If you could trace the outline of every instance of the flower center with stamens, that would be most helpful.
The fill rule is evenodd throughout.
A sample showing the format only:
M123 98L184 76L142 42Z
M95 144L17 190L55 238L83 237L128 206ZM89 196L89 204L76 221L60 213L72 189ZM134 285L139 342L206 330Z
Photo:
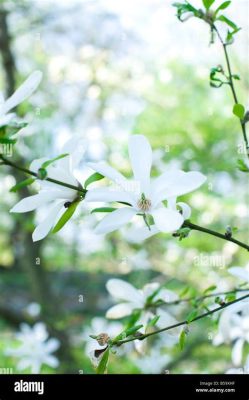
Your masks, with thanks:
M144 194L142 193L141 197L137 204L139 209L143 212L145 212L149 211L149 208L150 210L152 204L150 200L146 198Z

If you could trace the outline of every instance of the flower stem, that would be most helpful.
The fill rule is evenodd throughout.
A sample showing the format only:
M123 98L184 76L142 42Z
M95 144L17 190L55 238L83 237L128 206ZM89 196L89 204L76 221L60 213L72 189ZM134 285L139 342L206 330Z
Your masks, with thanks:
M185 227L189 227L190 229L206 233L208 234L222 239L236 244L241 247L249 251L249 245L246 244L232 237L229 237L224 234L222 234L213 230L206 228L200 226L192 223L189 221L185 221L183 226Z
M215 31L223 49L227 67L228 75L228 83L231 89L234 101L235 104L239 104L238 98L234 84L233 80L233 76L232 69L227 49L227 45L223 40L217 27L213 24L212 27L214 31ZM246 149L246 153L249 159L249 144L246 131L246 126L243 120L244 119L240 119L240 123L242 131L244 141Z
M249 298L249 294L248 294L244 296L227 303L207 312L200 315L196 317L190 322L186 320L183 321L173 325L168 326L164 328L156 330L152 332L143 334L138 337L133 337L115 342L111 343L119 346L125 343L134 341L135 340L143 340L151 336L153 336L172 329L177 328L184 325L189 325L196 321L204 318L232 305L248 298Z
M8 160L1 155L0 154L0 158L3 162L3 165L6 165L16 169L27 174L38 178L38 174L26 168L20 166ZM76 191L84 194L85 195L87 191L85 189L60 181L48 177L43 180L45 180L51 182L55 184L69 188Z

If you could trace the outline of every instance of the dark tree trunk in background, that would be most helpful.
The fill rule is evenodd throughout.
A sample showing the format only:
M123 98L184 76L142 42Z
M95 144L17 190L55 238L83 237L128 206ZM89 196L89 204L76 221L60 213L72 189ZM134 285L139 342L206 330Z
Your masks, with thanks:
M62 314L60 308L60 302L53 294L49 278L42 261L41 250L41 242L33 243L31 233L25 227L27 219L27 215L20 214L14 225L14 227L10 235L11 246L14 256L14 262L13 269L17 269L21 270L26 274L30 284L30 289L34 300L42 306L41 319L47 323L50 333L61 341L61 346L59 352L59 356L66 366L64 369L65 372L77 372L72 370L73 364L73 360L70 349L68 336L66 332L59 331L56 326ZM16 85L16 71L15 60L11 46L11 38L8 26L8 13L4 10L0 8L0 52L6 86L5 90L7 98L15 91ZM10 172L15 178L17 182L25 178L24 176L14 169ZM20 199L30 195L28 188L23 188L18 193ZM25 160L15 152L15 156L19 163L25 164ZM33 219L33 215L29 212L30 223ZM6 317L6 310L5 308L2 317Z

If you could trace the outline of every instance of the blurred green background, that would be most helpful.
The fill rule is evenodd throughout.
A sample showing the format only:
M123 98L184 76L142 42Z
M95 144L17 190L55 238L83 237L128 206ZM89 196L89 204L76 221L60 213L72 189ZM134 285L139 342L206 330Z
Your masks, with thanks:
M84 161L77 174L81 183L90 173L84 162L108 159L110 163L129 176L130 172L127 151L128 136L133 133L142 133L149 139L154 151L153 174L158 174L169 166L190 170L199 170L209 178L203 187L184 198L192 208L191 221L224 232L227 225L238 228L237 237L246 242L248 238L248 177L235 167L242 144L238 121L232 114L232 99L228 88L215 89L209 88L209 69L224 61L219 43L209 46L209 28L199 21L190 20L183 25L178 21L170 1L146 0L120 2L99 0L65 1L18 0L14 2L1 0L0 5L0 45L1 61L0 88L8 95L36 68L44 72L42 84L30 100L19 107L19 115L24 115L30 124L20 134L13 158L27 166L35 158L58 155L60 145L73 135L80 135L85 141ZM98 216L89 215L89 209L85 204L58 235L50 234L44 241L33 244L31 237L37 216L31 214L9 214L9 210L18 200L35 191L31 188L13 194L7 191L24 176L5 167L0 168L0 292L0 366L15 369L16 359L5 356L5 349L16 344L15 334L21 322L44 321L53 337L59 338L62 344L58 353L60 365L56 370L44 366L42 372L94 373L94 369L85 351L87 336L85 332L91 332L91 320L97 317L104 318L106 310L113 304L105 288L108 278L117 277L126 280L139 288L151 281L168 282L168 287L180 293L187 285L198 294L214 283L221 291L235 287L235 282L227 272L227 268L234 265L243 266L247 263L247 253L233 244L194 231L181 242L169 235L158 235L141 244L135 243L129 228L103 237L95 235L93 231ZM162 346L161 354L170 356L161 367L161 371L168 370L172 373L222 373L231 366L229 345L214 347L211 341L217 330L215 321L206 318L193 326L184 350ZM243 28L237 35L235 44L229 48L235 73L241 74L242 82L237 82L238 92L242 103L246 103L249 83L247 51L247 25L248 5L246 1L235 0L229 12L232 18ZM109 373L128 373L159 372L157 364L158 354L152 357L147 368L143 366L144 357L129 347L120 357L112 356ZM40 314L33 316L29 306L34 302L41 306ZM179 319L189 311L187 307L180 310Z

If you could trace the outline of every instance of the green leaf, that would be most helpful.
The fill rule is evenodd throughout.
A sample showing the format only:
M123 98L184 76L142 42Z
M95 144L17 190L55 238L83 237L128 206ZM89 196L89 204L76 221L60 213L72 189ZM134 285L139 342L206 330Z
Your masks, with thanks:
M236 80L240 80L240 76L236 74L234 74L233 73L232 78Z
M34 178L29 178L27 179L26 179L13 186L10 190L10 192L15 192L19 190L20 189L32 184L36 179Z
M48 160L42 164L41 168L42 168L46 169L48 166L56 161L65 157L69 155L68 153L63 153L65 154L62 154L52 159Z
M215 1L216 0L202 0L204 7L208 10L212 5Z
M231 3L231 1L226 1L222 3L215 11L215 17L221 9L222 10L223 10L227 8Z
M179 295L181 299L182 298L185 296L186 296L190 289L191 288L187 286L184 288L183 289L180 293Z
M13 139L10 139L6 137L6 138L3 137L2 139L0 136L0 143L5 144L15 144L17 140Z
M179 339L179 345L181 350L183 350L184 346L185 346L186 338L186 331L185 333L184 328L181 332Z
M137 332L137 331L143 327L143 325L141 324L135 326L134 327L128 328L123 332L126 334L126 337L130 336Z
M92 174L85 182L84 187L85 189L92 183L100 180L104 178L105 177L101 174L96 172L97 173Z
M249 167L245 162L243 159L238 159L237 162L237 167L240 171L245 172L247 172L248 174L249 170Z
M186 318L187 323L189 323L193 321L197 316L198 315L198 311L196 310L194 310L188 314Z
M233 108L233 114L238 117L238 118L242 120L244 116L245 112L245 109L243 105L241 104L235 104Z
M146 327L146 328L155 326L158 321L160 317L161 316L156 316L150 320Z
M236 298L236 294L234 293L229 293L231 294L227 294L225 298L225 301L230 302L235 300Z
M91 211L91 215L92 213L105 212L103 213L115 211L118 208L108 207L99 207L101 208L96 208Z
M225 23L234 30L235 30L239 29L235 23L225 16L223 15L220 16L216 19L218 20Z
M207 294L209 292L213 291L218 287L216 285L212 285L210 286L202 292L204 293L202 294Z
M204 14L203 13L202 11L197 9L191 5L191 4L186 1L184 3L176 2L178 3L173 3L173 6L177 8L177 18L182 22L184 22L184 17L183 19L184 14L188 14L188 15L192 14L194 16L199 17Z
M109 346L105 351L102 356L99 364L96 370L96 373L99 374L104 374L107 368L107 366L109 358Z
M76 201L72 203L71 204L63 214L53 229L52 233L56 233L61 230L68 221L73 215L79 203L79 201Z

